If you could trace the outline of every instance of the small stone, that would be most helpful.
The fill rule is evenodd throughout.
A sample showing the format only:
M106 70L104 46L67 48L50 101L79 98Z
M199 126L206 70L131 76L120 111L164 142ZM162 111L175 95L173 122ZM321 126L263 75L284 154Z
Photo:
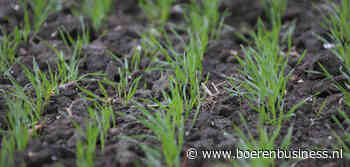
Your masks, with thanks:
M55 156L51 156L51 160L56 161L59 159Z
M324 43L326 44L323 44L323 47L326 49L331 49L335 47L335 44L328 43Z

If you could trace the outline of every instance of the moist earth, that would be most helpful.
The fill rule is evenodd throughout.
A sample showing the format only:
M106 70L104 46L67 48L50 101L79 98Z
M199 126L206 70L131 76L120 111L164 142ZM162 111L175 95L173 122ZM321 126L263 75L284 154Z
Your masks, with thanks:
M326 12L328 7L324 2L307 0L290 0L282 22L287 25L295 21L296 27L293 36L293 50L294 56L290 57L287 71L295 70L287 86L286 103L289 108L305 99L309 98L282 127L280 136L285 136L292 125L293 129L290 148L310 149L319 148L332 149L337 141L332 134L332 130L344 135L344 130L338 127L331 117L334 116L342 120L336 109L341 108L348 113L349 109L344 106L342 93L332 86L332 82L326 76L309 71L323 72L320 63L340 82L344 81L339 70L341 63L333 54L324 47L324 43L318 39L317 35L325 37L327 31L320 26L322 15ZM235 89L227 80L227 76L238 76L239 63L234 56L244 56L241 46L248 45L236 35L237 31L247 35L250 30L254 30L258 18L266 19L263 14L263 8L258 0L222 0L220 8L221 12L227 11L230 15L225 18L225 25L222 30L220 39L209 42L207 50L204 55L203 66L204 78L209 75L209 79L206 85L212 94L205 97L200 108L197 117L192 111L189 120L196 119L193 127L190 120L186 124L183 151L196 146L213 146L220 145L236 149L239 136L233 125L245 130L249 130L255 137L258 133L257 128L258 113L250 109L245 99L231 95L227 88ZM76 121L83 127L88 116L87 108L93 104L82 97L83 93L78 86L99 94L98 77L92 79L69 83L60 87L60 93L53 96L43 114L43 125L38 136L31 139L27 149L16 153L16 162L26 162L28 167L53 167L59 163L67 167L75 167L75 157L76 141L81 137L72 122ZM141 36L143 32L147 32L150 26L146 20L137 0L118 0L105 25L99 32L90 32L90 44L84 47L82 53L78 56L83 59L79 66L80 75L99 72L105 73L109 80L117 82L121 79L117 69L122 67L122 63L115 60L109 51L122 60L125 58L130 60L137 46L141 45ZM34 58L42 71L46 71L49 65L54 70L58 58L53 50L48 47L47 43L62 51L67 55L72 55L73 49L65 45L62 39L57 33L59 25L64 27L65 31L75 38L83 31L79 23L79 18L75 17L70 9L77 1L67 2L61 12L50 15L38 36L28 45L19 47L17 53L21 61L13 66L12 74L21 85L28 83L20 63L30 68ZM143 166L147 163L146 154L137 143L141 142L151 146L161 146L158 142L150 138L129 140L124 137L142 134L152 135L151 131L146 128L138 121L117 115L116 120L116 126L109 130L104 152L97 148L95 160L95 166L99 167L106 166ZM153 64L148 56L141 56L139 71L135 72L130 80L134 79L143 74L140 85L147 85L137 89L134 99L161 97L161 91L169 88L167 76L157 69L151 72L144 70ZM291 165L299 167L325 167L350 166L350 162L342 159L330 160L307 159L291 162ZM116 99L113 103L113 111L135 116L142 113L132 104L124 105L111 89L107 92ZM216 166L227 161L187 160L183 152L181 161L182 166L201 166L205 167ZM10 21L0 21L7 31L13 29L16 24L23 21L22 12L9 10L3 12L12 14ZM180 25L184 23L183 14L177 10L172 10L168 26L175 24ZM1 127L7 127L4 120L6 104L2 96L0 102ZM7 78L0 78L0 90L6 91L13 86ZM308 51L301 63L297 64L298 59L304 50ZM240 114L244 117L247 122L248 129L243 126ZM177 1L176 5L182 6L189 1ZM184 44L177 42L174 47L181 49ZM109 30L103 37L99 35L105 30ZM348 125L344 124L346 132L350 133ZM276 143L281 143L284 137L279 137ZM325 100L327 104L324 108L320 108ZM86 19L87 26L91 27L90 22ZM280 160L276 165L278 166L284 162ZM171 33L169 38L176 39ZM0 18L4 14L0 11ZM72 57L66 57L67 61Z

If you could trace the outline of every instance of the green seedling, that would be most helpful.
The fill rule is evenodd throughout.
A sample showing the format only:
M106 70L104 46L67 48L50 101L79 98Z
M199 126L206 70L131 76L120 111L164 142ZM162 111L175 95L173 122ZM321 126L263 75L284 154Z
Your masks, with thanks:
M68 63L66 62L64 54L61 50L57 53L59 57L59 61L57 61L57 71L60 82L60 84L64 84L69 82L72 81L76 81L80 80L79 73L79 65L80 61L78 60L77 59L77 50L75 49L73 54Z
M29 127L35 125L31 124L32 122L30 116L31 109L30 106L26 105L21 99L13 99L7 98L7 104L9 108L8 111L7 115L8 115L9 130L8 132L10 137L12 137L15 143L15 146L16 150L21 150L23 151L26 147L28 143L30 135L29 132Z
M350 133L346 132L346 130L345 126L349 126L350 124L350 119L348 113L349 112L345 112L339 109L338 112L340 116L343 121L341 121L334 115L333 114L332 118L338 126L342 131L340 132L343 134L338 134L337 132L332 129L331 130L331 131L333 135L337 140L338 141L338 145L336 147L341 149L344 150L344 155L346 158L350 158L350 148L347 143L350 142ZM342 91L344 95L344 102L347 107L350 108L350 95L349 91L343 88L344 87L339 87ZM348 80L348 83L350 83L350 80Z
M186 54L181 62L181 66L176 66L175 69L175 77L177 81L178 82L179 82L183 85L183 89L185 102L188 102L189 106L188 109L192 109L194 106L199 104L200 98L200 83L202 79L202 75L203 69L202 65L203 57L206 48L206 44L203 44L199 36L191 35L190 35L191 37L189 43L186 47L185 50L185 54ZM187 89L188 84L190 89L190 95L188 100L185 91ZM187 81L183 83L180 82L183 81Z
M329 48L336 57L344 64L339 68L346 80L344 84L340 84L336 80L334 86L339 89L343 93L344 97L344 102L345 106L350 107L350 95L349 91L350 87L350 74L349 76L350 68L350 27L349 23L350 17L350 0L342 0L339 4L331 2L331 9L330 13L324 16L324 23L321 24L324 28L328 30L327 36L330 40L329 41L321 37L320 37L322 41L328 44L334 44L334 47ZM346 143L350 141L350 137L349 133L345 133L344 136L338 134L332 129L333 136L335 136L341 148L344 149L345 155L348 159L350 156L350 149ZM332 117L339 127L345 131L343 124L350 125L350 120L347 112L340 110L339 111L340 116L344 119L343 123L340 122L338 118L334 116ZM320 64L323 71L327 77L333 79L333 76Z
M199 46L204 46L204 51L208 43L209 39L210 28L211 26L209 18L208 18L204 15L205 16L202 15L200 7L196 4L195 3L191 5L191 13L190 11L189 16L186 17L187 23L188 21L190 32L191 30L190 38L197 38L199 37L201 45ZM214 29L211 30L214 31Z
M342 0L340 4L333 3L332 2L331 7L332 5L330 14L324 16L324 23L321 23L321 27L322 26L330 32L326 36L330 38L330 42L321 37L321 40L328 44L334 44L334 47L329 48L337 58L343 62L343 66L345 67L345 71L350 72L350 55L349 57L350 49L350 26L349 22L350 18L350 0Z
M281 29L282 25L282 17L286 11L288 0L262 0L263 5L265 14L266 15L268 20L271 25L272 29ZM245 42L250 44L251 41L241 32L235 32L236 36Z
M174 73L174 77L176 81L181 87L181 92L183 97L186 102L186 108L191 109L199 103L200 99L200 92L199 87L201 79L202 73L202 67L203 53L204 55L206 45L202 43L199 36L192 35L189 30L188 32L191 36L189 43L185 48L185 53L179 53L174 49L173 44L169 38L167 33L163 33L166 40L166 44L163 44L154 37L149 35L149 38L144 39L147 44L154 50L164 56L166 61L159 61L162 67L166 70ZM173 29L173 32L179 40L185 43L184 39L178 34Z
M208 40L213 40L214 38L219 39L222 28L224 19L224 17L221 18L219 11L219 7L220 3L218 0L207 0L205 1L201 1L202 3L202 7L201 4L194 1L189 5L189 12L187 16L186 17L187 22L192 33L197 33L199 36L201 40L202 46L206 46Z
M175 50L171 41L168 37L166 32L161 30L159 32L165 36L166 44L162 43L152 34L143 37L143 41L152 48L155 53L159 53L165 57L165 61L156 60L161 66L174 73L174 76L170 76L168 77L171 83L170 96L163 92L166 104L161 103L156 100L154 105L150 105L157 107L146 108L138 105L144 116L138 118L141 122L143 124L153 132L162 145L160 150L155 149L145 146L143 146L149 158L154 160L151 162L160 162L153 159L159 159L163 156L167 165L171 167L175 166L179 166L179 154L181 150L183 139L183 125L188 116L189 111L193 110L193 107L200 104L200 92L199 87L202 74L202 59L208 43L210 30L209 23L203 28L194 23L187 31L190 37L189 44L185 48L185 54L179 53ZM199 9L191 14L190 17L193 21L200 21L200 23L208 23L208 18L203 19ZM171 30L182 43L186 43L182 37L174 30ZM151 110L156 112L152 115Z
M79 19L81 24L82 32L77 35L76 39L73 38L69 32L65 31L65 27L59 28L58 31L60 36L64 43L65 43L66 47L70 48L72 46L76 47L81 48L84 46L87 46L90 42L90 33L89 28L85 25L84 20L82 16L79 16Z
M7 116L8 126L7 130L1 130L2 141L1 145L0 156L1 154L0 162L0 166L15 166L14 155L14 151L24 151L28 144L31 135L28 128L35 126L32 123L30 116L31 112L32 112L30 106L23 102L23 100L5 95L6 102L8 107L7 112ZM16 164L16 166L24 166L24 164Z
M161 54L165 57L165 61L160 60L156 58L153 59L155 63L159 64L159 68L170 72L174 74L172 76L179 87L181 95L185 104L184 106L186 111L194 109L198 112L200 107L201 98L200 89L199 85L200 85L202 73L202 58L205 51L205 47L201 42L198 36L191 36L189 44L185 48L185 53L180 53L175 50L172 41L168 38L168 34L163 32L166 40L166 44L163 44L152 35L148 36L147 35L143 36L143 41L145 46L149 46L150 50L149 52L153 55ZM186 43L184 39L174 30L172 31L180 42ZM185 116L185 120L188 118ZM193 119L193 124L195 121ZM190 31L187 32L190 33Z
M170 40L167 40L168 41L171 43L166 45L168 46L166 46L157 39L156 36L151 33L145 33L143 34L142 35L142 42L144 46L144 48L148 49L147 51L155 55L157 54L161 54L165 57L166 61L163 61L158 58L154 57L154 62L158 63L161 67L165 68L168 66L172 66L176 65L173 63L176 62L170 53L176 53L173 47L171 47L172 45ZM168 34L167 33L161 34L166 37L166 40L168 36ZM165 31L159 31L162 33ZM183 39L181 38L180 38L181 40Z
M11 35L4 35L0 40L0 77L5 77L5 76L10 74L10 71L13 64L17 61L16 54L18 46L21 42L21 40L22 36L17 27L16 27Z
M31 86L34 90L36 99L35 98L36 104L34 110L38 113L39 113L43 112L44 108L54 94L56 94L56 89L58 85L57 76L52 72L50 66L48 69L48 76L40 70L38 65L34 60L33 63L33 68L34 74L27 68L23 65L23 69L31 85Z
M2 135L3 136L2 138L0 154L0 166L4 167L11 166L15 166L14 155L15 146L15 142L13 138ZM22 166L24 166L23 164Z
M99 133L100 132L99 137L100 135L101 150L103 153L104 149L104 145L108 134L108 130L112 127L111 124L111 122L114 127L116 123L115 122L113 109L111 105L103 104L105 105L100 105L96 103L95 104L95 110L91 108L88 109L89 114L93 121L97 122L98 128Z
M114 87L118 97L122 98L124 104L127 105L129 104L133 97L136 92L136 90L139 86L139 83L143 76L141 75L133 79L132 78L132 73L137 72L138 72L138 69L140 61L140 52L136 51L132 58L130 64L127 58L124 58L124 61L120 60L117 56L110 52L110 53L116 61L119 61L122 65L123 63L123 68L118 68L118 70L120 77L120 81L116 83L110 82L108 83Z
M83 5L83 11L84 15L88 16L91 20L95 29L95 30L99 30L101 27L104 21L104 20L110 11L112 6L113 2L112 0L84 0Z
M265 118L271 122L277 122L277 113L283 112L284 108L284 97L286 93L286 85L293 71L291 71L285 76L285 71L288 60L287 54L282 56L279 44L279 39L280 29L275 27L270 31L265 28L262 22L259 21L257 33L251 33L256 47L243 48L245 58L243 59L237 56L236 57L242 68L239 72L244 78L234 78L230 81L236 87L241 89L237 93L247 98L250 102L250 106L255 110L264 113L270 112L273 115ZM291 36L288 39L289 47L291 44Z
M31 72L27 67L23 66L23 70L29 82L30 87L24 88L17 83L13 78L9 78L15 87L13 90L14 96L23 101L27 105L31 108L30 113L31 120L35 122L41 120L41 115L52 96L56 93L58 84L57 76L49 69L48 76L40 70L36 62L33 60L33 69L34 73Z
M161 152L165 160L166 165L169 167L175 167L179 166L180 154L182 149L184 130L184 119L183 115L187 112L184 108L184 103L183 98L180 93L181 91L175 80L171 79L171 95L166 95L166 93L163 93L165 100L167 104L163 104L155 100L155 104L156 108L147 109L140 104L138 106L143 115L136 118L142 123L142 124L148 128L155 134L156 138L160 141L161 145L160 151L156 149L144 146L145 150L150 156L159 160L160 158L159 152ZM157 111L153 114L149 111Z
M208 20L209 24L208 26L209 32L209 39L213 40L216 35L216 39L217 41L220 36L224 20L224 18L223 16L222 19L219 12L219 8L220 2L216 0L205 0L207 1L202 1L204 5L204 17ZM224 13L224 15L225 17L226 13Z
M96 148L98 137L100 133L99 128L97 123L93 121L91 122L87 120L86 123L87 127L83 132L83 130L80 126L75 123L76 128L83 134L84 138L85 139L78 140L76 147L76 152L77 156L76 163L78 167L94 167L94 160L96 149Z
M57 75L59 82L60 85L67 83L71 81L78 81L82 79L82 78L79 74L79 67L80 61L78 58L81 52L81 46L79 42L78 43L78 44L74 46L74 49L72 54L67 63L67 61L63 51L57 49L51 46L50 46L55 52L59 59L58 60L56 63L57 69Z
M239 72L246 77L243 79L235 79L243 88L247 90L245 96L251 101L256 102L258 107L254 107L254 105L250 105L256 110L264 110L261 108L265 108L265 104L270 109L273 116L272 120L276 120L278 110L282 110L283 99L285 87L288 77L286 78L284 75L284 69L286 68L287 62L286 57L279 55L280 50L279 47L279 31L269 32L262 27L260 27L257 34L253 34L256 44L257 49L249 48L248 49L244 48L245 59L242 59L237 56L239 62L243 69Z
M220 16L218 12L219 2L215 0L211 0L203 2L204 11L202 11L198 4L192 3L189 8L189 13L186 19L189 25L187 32L189 36L189 42L185 49L185 53L179 53L172 47L174 46L168 36L166 31L160 29L159 31L165 38L167 43L166 46L158 41L154 35L150 34L145 40L153 48L160 53L166 58L166 62L162 62L165 66L175 73L176 80L180 83L184 99L188 105L185 105L191 109L199 103L200 98L199 89L202 73L202 64L203 56L208 44L209 39L213 37L216 33L220 19ZM179 40L185 43L185 41L173 28L171 30ZM186 94L189 89L190 95Z
M100 96L89 90L79 86L78 87L82 92L86 94L84 97L86 99L92 102L101 102L105 104L108 104L110 102L110 98L106 91L105 87L99 82L98 84L103 97Z
M333 114L332 118L340 129L341 129L343 134L339 134L331 128L332 135L336 138L338 142L336 147L344 150L344 154L346 158L350 158L350 149L348 145L346 143L350 142L350 134L346 132L346 130L345 126L350 125L350 119L347 112L342 111L344 110L338 109L338 113L343 121L340 121L339 118L334 115ZM344 84L346 86L344 86L336 81L335 82L334 86L342 92L344 96L343 97L343 102L345 106L346 107L350 108L350 91L349 93L350 86L349 88L350 82L350 76L346 73L342 72L347 80ZM321 67L328 78L333 79L333 76L327 72L327 70L320 64Z
M272 131L268 131L263 122L259 121L257 128L258 136L255 138L244 117L241 114L240 116L242 124L247 132L247 136L242 129L235 125L235 129L239 135L240 138L237 146L241 150L251 151L249 152L260 150L268 151L269 150L274 151L278 149L284 150L288 150L291 143L291 139L293 130L293 126L290 127L287 134L284 137L281 143L277 144L277 140L280 136L280 132L282 127L282 123L281 119L277 124ZM272 167L276 166L275 158L271 157L272 158L265 157L264 159L261 154L260 158L249 158L247 159L243 158L236 160L232 161L233 165L239 167L239 166L252 167ZM264 117L264 114L259 116Z
M100 90L102 93L103 97L100 96L91 91L86 89L79 86L78 87L82 92L86 94L84 97L90 101L97 102L101 102L105 104L111 103L111 99L107 92L102 83L112 86L115 90L117 96L122 99L122 103L127 106L131 101L135 94L138 87L139 82L142 77L142 76L137 77L137 78L130 82L128 72L120 70L119 68L119 71L121 76L121 80L118 82L109 81L109 80L105 78L105 79L98 83L99 85Z
M175 0L141 0L140 2L139 0L139 5L143 8L149 20L150 21L154 24L166 25L165 24L169 16L171 7Z
M340 5L339 3L334 2L330 2L331 7L330 9L330 13L325 16L324 17L324 23L320 23L325 29L329 30L328 36L334 41L338 43L342 43L345 44L345 43L350 41L350 26L348 22L349 22L350 16L350 0L342 0Z
M26 43L28 40L29 35L31 32L34 37L39 31L49 15L54 12L59 11L61 8L60 2L56 0L44 0L46 1L40 0L35 0L29 1L25 0L21 0L20 2L22 7L24 11L24 28L23 32ZM33 22L30 21L33 20Z
M141 49L140 49L137 47L135 47L134 50L135 51L134 55L132 55L130 67L133 71L139 71L140 69L139 70L140 66L139 68L141 61ZM145 69L146 71L148 70L146 69Z
M339 147L340 146L344 151L344 155L346 158L350 158L350 149L348 145L347 144L350 140L350 134L346 132L344 134L338 134L336 131L332 130L331 131L332 133L335 138L337 139L339 146L338 146L335 146L339 148ZM343 123L335 116L333 114L332 118L336 123L340 129L342 129L343 132L346 131L344 127L350 125L350 119L347 113L343 111L340 110L338 111L342 119L344 119ZM349 107L350 107L349 103L348 106Z
M82 36L78 35L77 39L73 39L73 37L68 33L63 32L65 31L59 30L58 30L62 39L65 44L67 48L73 49L73 51L72 55L65 55L65 53L61 50L59 50L48 44L49 47L55 52L58 57L58 61L56 63L57 71L57 75L60 85L73 81L75 82L81 80L85 77L89 75L89 74L84 75L80 76L79 70L79 66L81 61L79 57L81 54L82 48L88 44L89 42L89 38L88 31L86 31L84 27L83 30L83 34ZM67 56L69 59L69 61L67 61Z
M116 88L117 95L123 99L123 103L126 105L129 104L129 103L136 92L136 90L138 87L139 82L142 77L142 76L137 77L137 78L130 83L129 78L129 76L127 70L123 71L120 68L118 69L120 76L121 79L119 83L118 82L115 88Z
M288 0L263 0L263 4L265 12L269 20L273 27L281 27L282 25L282 17L286 11L287 5Z
M3 167L17 166L18 167L26 167L26 166L25 162L21 162L15 161L15 152L18 150L15 145L16 141L15 142L16 138L11 135L3 135L2 138L1 142L0 157L0 166ZM23 151L22 149L21 151Z
M198 3L194 1L189 5L189 11L186 16L185 18L187 22L189 28L194 35L199 36L202 44L202 46L206 46L209 39L210 40L214 40L214 39L218 40L222 31L225 16L227 16L227 12L225 12L221 15L219 12L219 8L220 2L216 0L208 0L206 1L200 1L203 3Z

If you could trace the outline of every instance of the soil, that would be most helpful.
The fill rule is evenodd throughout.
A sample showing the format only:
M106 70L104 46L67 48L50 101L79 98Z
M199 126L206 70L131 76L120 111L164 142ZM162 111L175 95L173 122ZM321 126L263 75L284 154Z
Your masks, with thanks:
M287 11L283 18L284 25L296 22L296 28L293 37L293 43L295 56L291 56L287 70L295 69L292 78L288 83L286 99L286 103L289 108L307 98L313 96L294 113L293 117L284 123L279 137L276 143L281 143L284 135L288 133L289 127L293 126L290 148L311 149L319 148L332 149L337 142L332 133L332 129L339 134L344 134L344 130L338 127L332 116L340 117L336 110L340 108L349 113L349 108L344 107L342 93L332 86L332 82L324 76L310 71L322 72L319 62L340 81L344 80L341 76L339 69L341 64L335 56L326 49L316 35L325 36L327 32L319 25L322 20L322 16L328 7L324 2L313 0L290 0ZM219 40L210 41L203 62L203 69L205 76L209 74L209 80L206 85L213 94L206 97L203 101L195 124L191 127L190 121L186 124L183 151L195 146L212 146L223 145L233 149L237 147L239 136L233 125L244 129L240 115L246 119L249 130L253 135L257 135L256 127L259 114L250 109L246 101L238 97L234 97L226 88L233 88L224 76L237 76L239 67L235 55L243 56L241 45L248 45L235 35L237 31L247 34L247 30L253 30L259 17L264 18L262 5L256 0L222 0L220 9L222 13L226 10L231 14L225 18L225 24ZM60 94L54 95L43 115L43 126L38 137L32 138L26 151L16 152L16 161L25 162L28 167L53 167L59 163L67 167L75 167L75 157L76 142L80 136L72 123L72 119L82 125L88 116L87 108L93 104L81 97L83 93L78 89L78 85L94 92L98 92L97 78L64 85L60 87ZM96 72L101 72L107 74L108 79L117 82L121 79L117 69L123 65L114 59L107 50L111 51L120 59L129 58L135 51L134 47L140 45L142 32L148 31L149 25L142 10L137 5L137 0L118 0L101 31L90 33L91 44L84 46L83 52L80 56L83 60L79 67L81 75ZM28 82L20 64L32 67L32 59L36 60L41 70L47 70L48 65L54 67L58 59L54 52L46 44L51 44L68 55L72 55L73 49L65 46L63 41L57 33L57 27L63 26L67 32L76 38L78 34L82 32L79 22L79 18L75 17L69 7L74 6L74 3L67 3L61 12L50 15L37 37L28 45L20 46L17 52L20 62L13 67L12 73L16 80L23 85ZM98 146L95 161L95 167L125 166L145 166L147 161L145 152L136 143L141 142L153 147L159 147L159 143L150 138L133 140L128 140L122 137L152 133L138 121L124 117L116 116L116 126L109 130L104 152ZM145 56L141 60L140 69L130 79L134 79L141 74L145 76L140 81L147 86L138 88L134 99L149 98L160 96L159 90L168 88L167 79L157 70L150 72L143 70L147 67L152 66L151 60ZM325 167L350 166L350 161L336 159L332 160L307 159L293 162L295 167ZM7 32L22 21L23 12L0 7L0 22ZM113 111L134 116L141 114L133 104L123 105L114 94L117 100L113 101ZM193 167L197 166L210 167L229 162L221 161L187 160L182 153L182 166ZM169 26L174 23L180 25L184 23L183 15L173 8L169 22ZM7 78L0 78L0 89L5 91L12 86ZM4 99L0 96L0 115L5 116L6 105ZM298 56L305 50L307 50L304 60L297 65ZM10 21L1 18L4 13L12 15ZM183 6L188 0L177 1L176 7ZM326 99L328 104L320 112L319 110ZM183 44L177 42L175 48L182 48ZM345 131L349 132L349 127L342 121L345 127ZM1 127L6 127L6 123L1 120ZM100 36L104 30L108 31L104 36ZM194 119L194 113L190 114L190 120ZM109 93L113 95L113 90L109 89ZM278 166L284 161L278 161Z

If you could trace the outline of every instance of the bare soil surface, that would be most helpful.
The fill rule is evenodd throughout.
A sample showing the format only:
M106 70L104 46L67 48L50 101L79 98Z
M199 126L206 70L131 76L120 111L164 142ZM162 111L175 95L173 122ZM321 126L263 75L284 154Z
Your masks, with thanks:
M332 149L336 143L336 139L332 135L330 128L344 135L343 130L338 127L331 117L336 116L341 120L336 109L340 108L349 113L350 109L344 106L342 93L332 86L332 82L323 75L307 72L312 71L322 72L319 62L333 75L338 76L340 83L342 79L339 69L340 63L336 57L323 47L323 43L315 35L325 36L326 32L320 25L322 17L328 6L322 2L314 0L290 0L283 22L287 25L295 21L296 27L293 37L294 55L290 59L287 71L295 68L292 78L288 83L286 99L287 106L291 107L308 97L314 96L298 109L292 118L284 123L278 143L288 131L289 127L293 126L293 131L291 148L300 149L313 149L317 148ZM208 48L204 56L203 66L204 76L209 75L209 80L206 85L213 94L206 97L202 103L197 120L193 127L190 120L186 125L183 150L197 146L208 146L223 145L235 149L239 137L233 125L245 129L240 118L240 113L244 116L253 135L257 134L256 127L259 114L250 109L245 99L231 96L227 88L233 88L225 77L238 75L239 64L234 57L235 55L244 56L240 46L247 44L235 35L236 31L244 32L254 30L258 17L264 18L262 5L256 0L223 0L220 11L226 10L231 14L225 19L225 23L220 40L209 41ZM87 108L92 104L82 97L83 92L78 89L78 85L99 94L97 80L91 80L68 84L62 87L59 94L53 96L43 115L43 127L37 137L31 139L28 147L25 151L16 153L16 161L26 163L28 167L54 167L58 163L62 164L67 167L75 167L75 157L76 141L80 136L72 123L72 119L82 125L88 115ZM110 80L118 82L121 78L117 70L121 65L106 50L113 51L120 59L133 54L135 46L140 45L141 35L149 27L142 11L137 5L137 0L118 0L106 23L100 32L91 32L90 39L92 43L85 47L81 55L82 61L79 67L81 75L96 72L106 73ZM33 57L37 62L42 70L46 70L48 64L53 67L58 59L54 52L45 44L48 43L64 51L67 55L71 55L73 49L66 47L57 33L57 27L63 26L74 38L82 31L79 22L70 9L70 4L66 4L65 9L61 12L50 16L35 40L29 45L19 47L17 54L21 62L14 66L12 73L20 84L24 85L28 82L22 69L20 63L32 68ZM145 166L146 158L145 153L136 143L141 142L151 146L161 145L150 138L131 141L121 137L152 133L139 122L132 119L116 116L116 127L109 130L104 152L97 147L95 167L130 166ZM140 70L131 80L142 73L141 85L147 86L138 88L134 100L159 96L159 90L168 88L168 80L163 78L160 71L147 72L142 69L152 65L150 58L141 56ZM333 160L307 159L293 164L297 167L325 167L350 166L350 162L337 159ZM131 115L141 114L133 104L123 105L113 91L109 89L110 96L116 99L113 103L114 111ZM229 162L221 161L188 160L183 156L183 166L193 167L198 166L208 167ZM23 22L22 17L23 13L12 11L11 17L13 21L0 21L7 30L11 30L15 25ZM183 15L174 9L168 23L181 25L184 21ZM6 127L6 105L4 99L0 96L1 127ZM7 78L0 78L0 90L6 90L13 85ZM305 49L308 50L305 58L300 64L296 65L296 61ZM319 112L320 107L326 99L327 105ZM107 35L99 36L104 30L108 30ZM177 48L181 48L184 44L176 42ZM184 0L176 5L188 3ZM190 119L195 117L192 113Z

